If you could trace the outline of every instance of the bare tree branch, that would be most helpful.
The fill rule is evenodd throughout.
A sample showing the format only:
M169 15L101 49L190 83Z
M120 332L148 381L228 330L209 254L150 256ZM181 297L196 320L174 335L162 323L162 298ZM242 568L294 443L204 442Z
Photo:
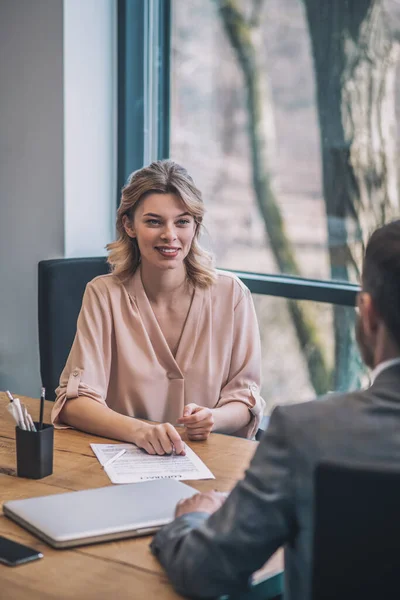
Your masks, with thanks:
M281 272L299 275L300 271L290 241L287 236L276 196L269 157L270 153L271 134L270 129L266 124L271 121L272 101L267 82L258 64L256 48L252 38L253 28L241 13L235 0L215 0L227 35L235 52L244 77L247 95L248 131L251 149L253 183L257 203L263 219L274 257ZM299 342L307 363L311 381L318 395L330 388L330 377L316 328L306 308L299 303L289 299L288 304Z

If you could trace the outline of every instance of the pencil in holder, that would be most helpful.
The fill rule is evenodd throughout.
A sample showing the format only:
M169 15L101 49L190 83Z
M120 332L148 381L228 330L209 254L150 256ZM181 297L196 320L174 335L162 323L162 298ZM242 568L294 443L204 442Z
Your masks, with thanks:
M17 466L17 476L34 479L40 479L52 474L53 470L53 460L54 430L53 426L49 424L43 424L42 429L39 429L39 423L35 422L37 431L26 431L16 426L16 444Z

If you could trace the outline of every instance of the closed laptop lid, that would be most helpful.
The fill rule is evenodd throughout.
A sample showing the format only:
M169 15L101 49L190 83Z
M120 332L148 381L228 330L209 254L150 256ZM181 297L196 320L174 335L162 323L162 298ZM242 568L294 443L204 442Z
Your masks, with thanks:
M3 513L36 534L55 547L66 547L118 538L151 533L163 525L173 520L176 504L180 499L189 498L198 491L176 480L153 480L147 482L121 485L19 500L9 501L3 505Z

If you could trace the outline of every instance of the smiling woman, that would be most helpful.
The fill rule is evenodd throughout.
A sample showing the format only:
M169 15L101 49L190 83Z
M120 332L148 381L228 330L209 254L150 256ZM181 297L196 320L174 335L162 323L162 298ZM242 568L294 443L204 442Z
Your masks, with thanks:
M184 168L171 161L158 161L132 174L123 190L117 217L118 240L108 245L112 274L99 277L88 284L78 321L77 332L67 363L61 376L52 418L56 427L76 427L92 433L135 443L151 454L184 453L184 445L176 426L184 426L190 440L205 440L212 430L250 437L256 432L263 412L264 402L260 396L260 345L258 328L250 292L234 275L215 270L211 255L200 247L199 238L204 211L201 194ZM144 423L138 419L156 420L158 424Z

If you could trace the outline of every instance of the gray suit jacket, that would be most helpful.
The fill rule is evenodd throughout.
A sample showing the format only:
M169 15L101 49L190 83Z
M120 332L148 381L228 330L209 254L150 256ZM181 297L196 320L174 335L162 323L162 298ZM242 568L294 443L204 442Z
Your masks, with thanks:
M271 417L269 428L262 439L244 479L233 490L223 506L210 517L203 513L193 513L182 516L158 532L152 543L152 549L165 568L177 591L188 596L203 598L216 597L246 588L250 577L281 546L285 546L285 600L307 600L311 598L313 476L316 463L325 459L347 462L374 463L387 466L400 464L400 366L396 365L384 370L368 390L346 394L331 394L317 401L276 408Z

